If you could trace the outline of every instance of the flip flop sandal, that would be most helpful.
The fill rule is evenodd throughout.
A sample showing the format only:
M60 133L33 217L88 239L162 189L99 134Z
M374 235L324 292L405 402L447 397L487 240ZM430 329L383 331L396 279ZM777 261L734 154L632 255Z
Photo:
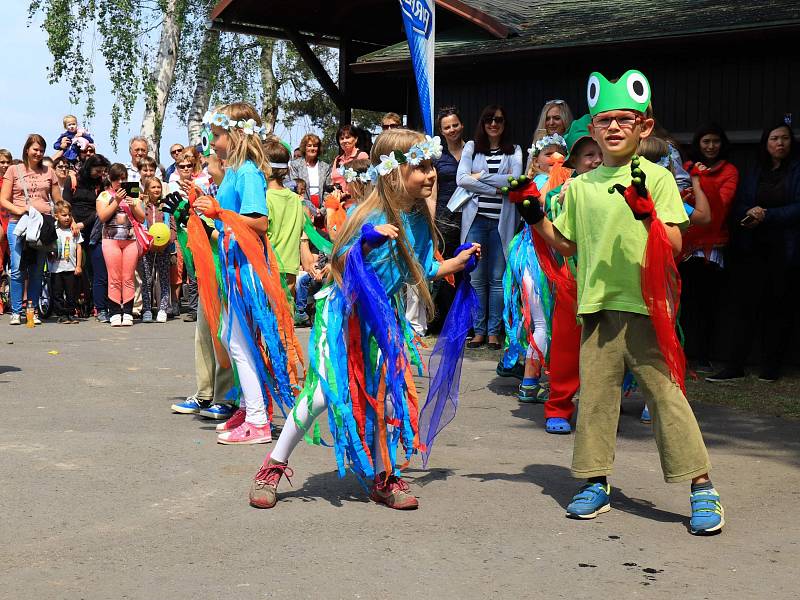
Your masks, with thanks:
M546 432L552 434L570 434L572 431L570 424L566 419L560 418L548 418L546 421Z

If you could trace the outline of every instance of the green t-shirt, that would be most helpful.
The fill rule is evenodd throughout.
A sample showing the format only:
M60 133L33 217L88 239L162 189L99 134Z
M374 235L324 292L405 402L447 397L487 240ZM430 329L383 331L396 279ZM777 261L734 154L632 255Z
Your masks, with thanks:
M620 167L607 167L603 165L574 179L567 190L561 214L556 218L554 225L565 237L577 244L578 262L578 314L589 314L604 310L614 310L648 315L641 291L641 266L648 235L645 225L635 219L628 205L619 193L608 194L609 187L617 182L627 187L631 182L630 164ZM668 170L642 158L641 167L646 176L646 185L654 201L659 218L663 223L687 227L688 219L674 178Z
M274 190L269 188L267 192L268 224L267 236L281 264L281 273L292 274L297 274L300 266L300 239L304 222L304 213L300 197L289 189Z

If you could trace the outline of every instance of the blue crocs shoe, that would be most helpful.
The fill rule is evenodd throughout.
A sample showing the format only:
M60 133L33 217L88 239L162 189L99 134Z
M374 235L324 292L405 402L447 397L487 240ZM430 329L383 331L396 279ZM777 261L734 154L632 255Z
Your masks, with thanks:
M640 418L640 422L644 424L650 424L652 423L652 419L649 410L648 405L647 407L646 403L641 414Z
M560 435L570 434L572 430L569 421L563 418L557 417L551 417L546 420L546 432L552 434L562 434Z
M172 405L171 410L176 413L185 414L199 414L201 410L208 407L208 405L200 402L194 395L188 397L183 401Z
M692 513L690 521L690 532L694 535L712 535L720 532L725 523L724 518L724 510L720 502L720 496L716 490L713 489L709 490L699 490L691 493L690 498Z
M203 408L199 411L199 415L202 417L215 420L227 420L232 416L236 409L232 406L228 404L214 404L210 406Z
M567 509L567 516L571 518L582 519L592 519L603 513L610 511L610 493L611 489L609 484L604 485L600 483L587 483L581 489L573 498Z

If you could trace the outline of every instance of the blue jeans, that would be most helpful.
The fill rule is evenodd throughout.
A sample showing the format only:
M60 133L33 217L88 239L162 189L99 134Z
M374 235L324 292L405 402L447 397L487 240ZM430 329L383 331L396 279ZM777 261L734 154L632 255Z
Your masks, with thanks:
M309 274L304 272L298 278L296 284L296 311L299 316L305 316L306 312L309 288L313 280Z
M500 335L502 328L502 320L504 304L502 279L505 270L506 262L502 243L498 229L498 221L477 214L466 237L466 243L479 243L481 247L481 259L471 277L473 286L476 291L480 305L479 316L473 323L474 334L478 336L493 336Z
M46 254L44 250L36 250L36 257L34 262L22 268L20 266L23 252L25 248L25 238L18 239L15 234L16 222L10 222L7 233L9 246L11 255L10 262L11 267L10 278L12 309L12 314L20 314L24 311L23 300L25 289L25 279L28 279L27 299L32 301L34 307L37 311L41 292L43 277L43 270Z

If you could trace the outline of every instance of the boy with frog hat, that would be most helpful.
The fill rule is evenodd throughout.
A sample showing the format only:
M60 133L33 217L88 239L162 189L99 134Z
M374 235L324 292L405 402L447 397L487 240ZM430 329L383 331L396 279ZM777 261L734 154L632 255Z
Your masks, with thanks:
M698 535L718 533L725 524L720 498L708 476L710 463L700 429L684 394L685 360L674 330L680 284L673 258L681 249L681 229L689 224L676 183L669 171L635 155L639 140L650 135L655 122L644 114L650 101L650 84L641 72L629 69L616 83L609 82L601 73L591 73L586 90L592 120L587 129L603 153L603 165L572 180L566 192L563 209L554 222L546 218L539 202L521 201L528 190L513 190L521 216L562 256L579 255L577 274L577 312L583 323L580 350L581 393L572 464L572 476L587 480L567 508L567 516L587 520L610 510L611 488L606 479L612 472L620 403L619 389L627 364L648 399L662 468L666 482L691 481L691 532Z

